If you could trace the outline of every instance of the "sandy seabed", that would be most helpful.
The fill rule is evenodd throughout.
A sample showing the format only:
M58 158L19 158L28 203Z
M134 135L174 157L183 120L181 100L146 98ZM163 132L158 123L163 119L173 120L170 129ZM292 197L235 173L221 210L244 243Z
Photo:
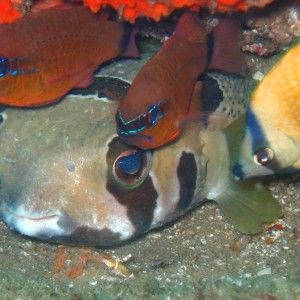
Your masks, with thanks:
M255 236L242 236L224 219L216 204L207 203L166 227L152 232L145 236L126 245L110 250L90 250L65 246L67 256L65 268L58 272L53 270L53 262L60 246L53 244L36 241L22 236L10 230L0 223L1 244L0 249L0 291L1 299L300 299L300 209L299 205L300 191L300 175L295 175L284 178L275 179L268 183L273 194L283 206L284 218L275 223L281 225L268 232L264 230L262 234ZM84 251L101 255L105 253L121 260L127 259L126 265L128 272L126 277L117 275L113 269L92 261L86 264L82 272L75 278L70 278L68 270L76 265L76 261Z

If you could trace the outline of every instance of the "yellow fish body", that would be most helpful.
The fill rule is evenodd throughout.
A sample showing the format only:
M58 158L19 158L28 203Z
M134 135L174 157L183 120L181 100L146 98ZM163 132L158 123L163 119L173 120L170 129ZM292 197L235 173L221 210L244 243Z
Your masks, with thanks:
M277 173L286 173L296 171L300 169L300 43L286 53L264 78L253 93L247 115L246 126L246 133L241 145L239 158L233 169L233 172L237 179L243 179L248 177L266 175Z

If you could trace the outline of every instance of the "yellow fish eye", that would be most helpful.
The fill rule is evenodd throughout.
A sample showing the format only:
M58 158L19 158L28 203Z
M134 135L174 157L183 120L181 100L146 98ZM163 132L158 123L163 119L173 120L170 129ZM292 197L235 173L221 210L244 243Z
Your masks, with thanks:
M270 163L274 158L275 155L273 150L271 148L265 147L267 148L262 148L256 151L256 152L254 155L254 162L258 165L266 165Z
M118 184L124 188L130 189L135 188L144 182L150 171L152 163L152 151L146 151L134 149L130 149L125 151L118 156L115 160L113 166L113 176L115 180Z

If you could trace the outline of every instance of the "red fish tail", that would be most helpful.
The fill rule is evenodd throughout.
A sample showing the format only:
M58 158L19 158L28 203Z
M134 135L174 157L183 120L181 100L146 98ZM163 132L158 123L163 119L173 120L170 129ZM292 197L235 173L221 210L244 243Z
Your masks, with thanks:
M125 56L137 58L140 56L137 48L135 42L135 38L137 31L133 26L128 23L124 23L123 28L123 36L121 42L121 52L123 56Z
M175 31L177 35L183 37L189 41L191 42L200 43L206 43L207 37L207 35L204 24L201 21L199 17L197 12L192 12L188 11L190 12L185 12L180 19L176 27Z
M220 20L218 24L213 30L213 50L210 63L209 64L209 69L220 70L232 73L244 73L246 66L245 58L240 48L240 44L242 36L242 27L244 19L244 14L240 13L235 13L225 17Z

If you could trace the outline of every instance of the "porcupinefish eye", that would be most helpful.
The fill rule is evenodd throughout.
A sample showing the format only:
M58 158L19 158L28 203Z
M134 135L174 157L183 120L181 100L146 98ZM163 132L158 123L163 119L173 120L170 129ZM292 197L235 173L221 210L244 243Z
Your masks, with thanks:
M142 184L148 175L150 171L152 162L152 151L146 151L134 149L129 149L120 154L115 160L113 166L113 176L117 183L123 187L128 188L134 188Z
M254 156L254 162L258 165L266 165L270 163L273 159L275 155L273 150L270 148L269 148L265 147L267 148L262 148L257 151L256 152Z

